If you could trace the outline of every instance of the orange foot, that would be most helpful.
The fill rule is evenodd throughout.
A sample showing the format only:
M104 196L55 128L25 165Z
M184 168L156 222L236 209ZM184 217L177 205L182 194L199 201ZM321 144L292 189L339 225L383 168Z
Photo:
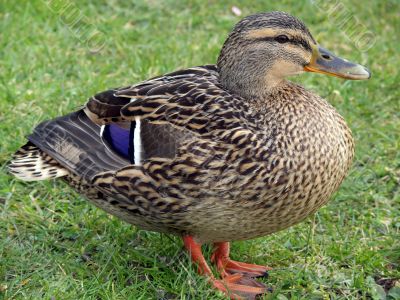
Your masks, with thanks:
M183 239L185 247L188 250L192 260L197 264L199 273L208 277L209 280L213 287L225 293L232 299L247 299L251 300L255 299L257 295L261 295L266 293L270 290L263 284L258 282L250 277L263 276L269 268L257 266L258 270L255 270L256 265L245 264L247 267L236 265L241 263L230 261L232 265L235 263L235 268L227 268L225 264L226 260L221 258L227 256L221 254L226 252L226 245L227 247L229 256L229 243L217 243L217 249L213 255L213 259L216 261L217 265L225 266L223 269L219 267L222 277L220 280L215 278L202 253L200 244L196 243L191 236L184 236ZM219 246L223 244L224 245L220 250ZM249 268L250 265L254 268Z
M273 269L267 266L263 266L235 261L229 258L230 246L228 242L223 242L219 243L215 243L215 249L210 260L215 263L220 273L223 278L232 274L242 274L248 277L254 278L261 277L268 277L268 271Z

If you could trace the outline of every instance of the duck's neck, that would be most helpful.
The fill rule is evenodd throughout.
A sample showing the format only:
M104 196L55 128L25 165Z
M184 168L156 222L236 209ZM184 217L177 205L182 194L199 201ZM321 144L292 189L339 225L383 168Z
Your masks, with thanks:
M288 85L289 83L282 74L282 67L280 67L278 63L272 63L260 65L256 63L250 64L251 63L241 64L233 63L229 64L227 63L219 65L218 68L221 83L227 90L244 98L250 100L256 98L264 98L267 96Z
M224 87L229 91L235 94L240 96L249 101L264 99L268 99L270 95L275 93L281 89L285 88L290 82L283 78L281 78L268 74L257 81L254 76L249 76L233 77L230 76L226 77L221 77L221 82Z

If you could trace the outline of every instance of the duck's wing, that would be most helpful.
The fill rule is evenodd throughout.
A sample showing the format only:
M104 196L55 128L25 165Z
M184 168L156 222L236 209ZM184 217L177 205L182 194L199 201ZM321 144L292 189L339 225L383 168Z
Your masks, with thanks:
M160 160L164 162L169 159L179 160L179 156L188 151L180 148L194 138L203 143L210 141L228 145L232 148L257 149L259 141L257 137L257 124L252 118L256 119L245 101L223 89L219 82L219 76L215 66L204 66L184 70L157 77L133 86L110 90L100 93L89 99L86 109L40 124L29 137L30 141L61 164L65 168L89 181L97 174L108 171L114 172L130 164L139 165L143 161ZM128 134L129 143L133 142L134 158L125 156L115 151L119 146L111 147L102 137L108 126L117 132L113 140L119 143L121 128L131 133L140 127L139 139L133 139L137 134ZM136 156L136 148L139 148L139 160Z
M185 210L186 205L212 197L218 198L227 193L228 187L232 187L232 194L239 195L248 177L239 175L256 174L262 166L259 162L263 150L262 143L263 139L259 135L261 124L260 119L251 109L246 101L224 89L219 82L219 75L214 65L193 68L159 77L134 86L116 90L111 95L119 99L114 102L110 98L100 101L101 97L90 100L86 107L86 112L94 120L102 124L122 121L146 122L154 127L150 139L165 128L169 128L173 136L183 139L177 142L176 151L172 157L149 156L141 166L129 165L119 170L100 173L93 178L92 183L100 188L105 193L123 195L144 215L154 210L156 216L160 216L164 211ZM112 114L102 114L103 108L112 103L120 107Z

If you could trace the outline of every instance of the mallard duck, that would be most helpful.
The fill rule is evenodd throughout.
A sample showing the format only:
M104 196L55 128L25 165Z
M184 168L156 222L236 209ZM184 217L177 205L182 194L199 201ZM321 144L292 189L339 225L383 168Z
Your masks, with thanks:
M215 288L224 292L234 299L244 298L251 299L268 291L268 287L254 279L267 273L269 267L234 261L229 258L229 241L250 239L270 234L296 224L315 212L326 203L348 173L354 154L354 144L351 131L337 111L323 98L297 84L287 81L287 77L308 71L357 80L370 78L370 73L365 67L340 58L319 46L305 25L293 16L283 12L266 12L246 17L236 24L223 46L216 64L190 68L147 80L130 86L104 91L90 98L83 109L38 125L28 138L29 142L16 152L9 166L11 173L23 180L39 180L61 178L96 205L109 213L143 229L181 236L192 260ZM220 276L215 276L200 249L203 243L213 243L215 248L210 261L217 266Z

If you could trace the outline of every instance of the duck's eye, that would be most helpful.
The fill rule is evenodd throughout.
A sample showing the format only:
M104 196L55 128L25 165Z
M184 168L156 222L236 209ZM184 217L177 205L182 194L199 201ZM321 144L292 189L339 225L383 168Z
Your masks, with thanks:
M284 35L280 35L276 37L275 36L275 40L280 43L285 43L289 42L289 40L288 36Z

